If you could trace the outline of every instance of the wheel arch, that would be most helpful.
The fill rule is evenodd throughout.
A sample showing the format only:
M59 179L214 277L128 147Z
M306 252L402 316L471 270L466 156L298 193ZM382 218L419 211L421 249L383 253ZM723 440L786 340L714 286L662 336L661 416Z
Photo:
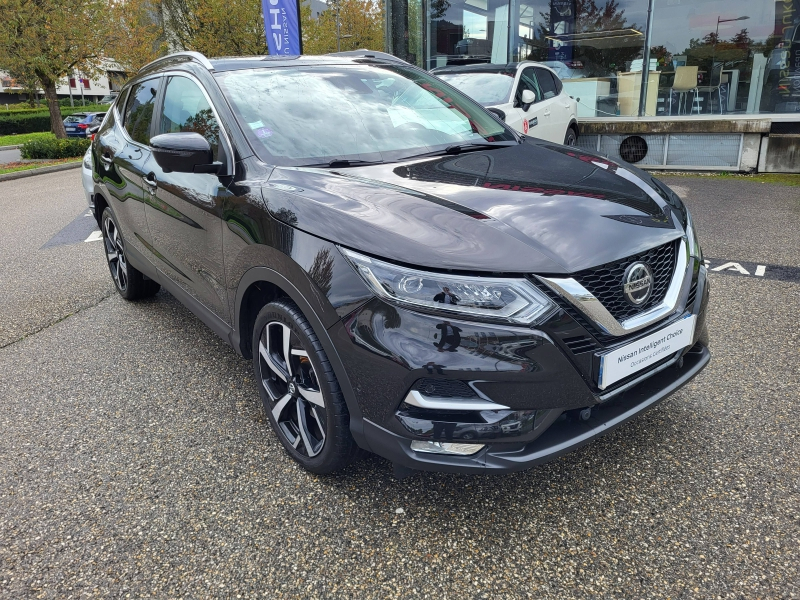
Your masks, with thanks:
M580 133L580 129L577 121L574 117L569 120L568 129L570 128L574 129L576 137L576 140L578 136L579 138Z
M258 314L265 305L278 298L287 298L293 301L310 323L326 354L339 384L347 406L350 417L350 430L358 445L369 450L363 431L363 417L353 389L343 363L323 322L316 311L291 281L280 273L269 267L251 267L242 277L237 288L235 303L234 327L230 337L230 342L243 357L249 359L253 357L252 340L252 331Z
M108 202L102 194L96 191L94 195L94 202L95 212L94 216L99 226L101 225L102 215L105 209L105 208L109 206Z

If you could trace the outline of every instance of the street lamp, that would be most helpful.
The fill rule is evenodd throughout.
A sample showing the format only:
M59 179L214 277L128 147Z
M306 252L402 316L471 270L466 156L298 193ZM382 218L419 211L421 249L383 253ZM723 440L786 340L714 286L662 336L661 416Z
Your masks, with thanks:
M713 77L714 64L715 54L715 50L718 39L718 32L720 23L729 22L740 21L749 19L749 16L741 16L736 18L728 19L722 19L718 16L716 28L715 33L714 42L712 46L712 62L711 67L710 76ZM713 82L710 84L713 85Z
M336 4L336 28L337 48L337 52L340 52L340 43L341 39L344 39L354 37L350 34L342 35L340 33L340 6L338 1Z

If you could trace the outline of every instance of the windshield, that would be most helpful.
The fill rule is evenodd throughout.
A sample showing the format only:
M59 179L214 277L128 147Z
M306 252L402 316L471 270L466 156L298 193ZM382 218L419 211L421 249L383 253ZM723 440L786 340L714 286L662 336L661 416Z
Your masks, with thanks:
M471 73L443 73L439 77L475 100L486 106L490 106L508 103L510 98L514 79L514 73L499 73L473 72Z
M267 162L284 165L325 164L333 160L366 161L388 161L439 150L458 144L517 141L515 135L472 101L434 77L415 69L398 65L357 65L307 66L229 72L218 76L237 117L259 156Z

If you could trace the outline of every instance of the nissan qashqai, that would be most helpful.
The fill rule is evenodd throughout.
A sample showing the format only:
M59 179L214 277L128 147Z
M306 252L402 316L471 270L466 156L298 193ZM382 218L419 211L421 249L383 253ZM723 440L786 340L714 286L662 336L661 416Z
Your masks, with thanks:
M361 448L387 458L399 468L460 472L513 471L546 461L586 443L660 402L696 375L710 360L705 314L710 289L690 212L672 190L641 170L578 149L519 135L474 101L429 73L381 53L358 52L345 55L209 59L196 53L177 53L143 67L120 92L92 146L93 208L102 232L109 270L119 294L130 301L149 296L164 287L252 364L265 413L288 454L311 472L326 473L342 468Z

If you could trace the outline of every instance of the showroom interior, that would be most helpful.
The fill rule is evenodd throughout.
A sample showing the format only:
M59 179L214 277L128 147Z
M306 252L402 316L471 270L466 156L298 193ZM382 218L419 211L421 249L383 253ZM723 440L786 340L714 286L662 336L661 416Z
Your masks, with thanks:
M453 64L498 63L532 60L545 63L558 73L567 92L578 101L578 117L581 122L580 146L612 156L626 136L639 135L648 149L638 164L647 167L775 171L798 171L800 152L800 0L387 0L387 44L389 52L427 69Z

